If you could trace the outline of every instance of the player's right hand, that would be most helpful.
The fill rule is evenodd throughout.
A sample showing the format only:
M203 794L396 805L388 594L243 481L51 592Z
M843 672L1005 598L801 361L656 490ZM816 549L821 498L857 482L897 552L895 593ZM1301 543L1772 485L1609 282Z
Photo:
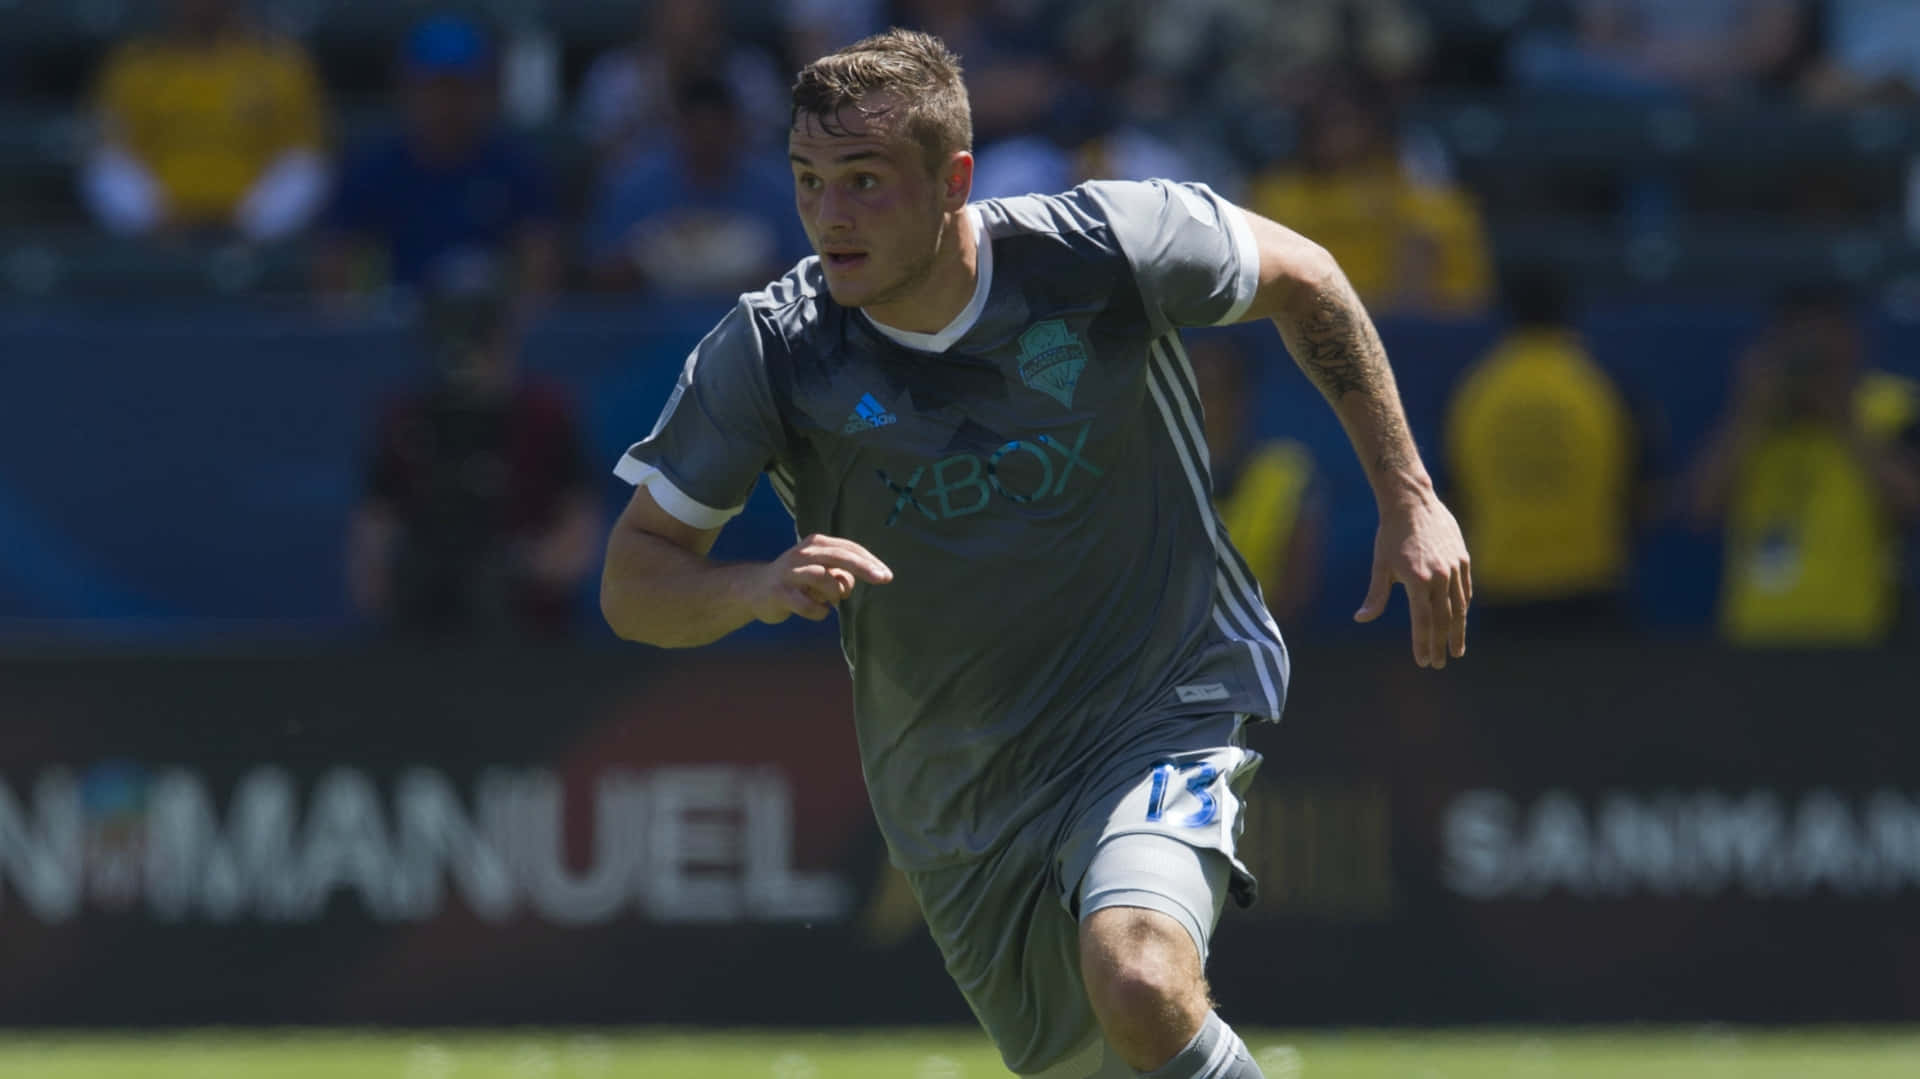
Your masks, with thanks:
M753 578L750 605L756 620L774 625L795 614L813 621L823 620L862 581L871 584L884 584L892 580L892 570L859 543L843 538L817 534L808 536L773 561L765 564Z

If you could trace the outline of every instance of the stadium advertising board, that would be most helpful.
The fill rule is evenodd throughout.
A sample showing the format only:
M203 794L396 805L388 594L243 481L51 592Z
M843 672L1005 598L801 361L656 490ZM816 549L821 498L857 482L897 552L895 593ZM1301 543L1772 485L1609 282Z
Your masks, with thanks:
M6 865L25 909L41 922L57 925L82 916L88 907L103 913L141 912L158 922L311 924L338 893L374 924L423 923L459 904L483 923L504 924L521 915L562 926L599 926L631 914L661 925L840 919L851 906L848 884L830 873L803 873L792 868L793 806L789 780L777 768L714 764L606 770L579 796L583 812L564 820L565 781L549 769L486 769L472 782L471 804L446 771L411 766L385 785L355 766L329 766L305 792L282 766L254 766L234 781L222 816L205 775L177 765L154 770L115 760L77 775L59 766L39 773L28 812L11 792L0 786L0 834L8 837ZM571 866L565 836L578 828L593 836L586 864Z
M627 652L380 652L211 658L20 658L0 663L0 1020L8 1023L331 1022L966 1022L901 878L887 867L860 782L843 667L835 654L658 656ZM1253 735L1267 759L1249 803L1244 858L1263 881L1259 903L1228 915L1210 969L1221 993L1256 1023L1511 1020L1920 1018L1920 741L1902 661L1897 655L1744 657L1709 651L1486 646L1442 674L1414 670L1392 649L1301 649L1288 723Z

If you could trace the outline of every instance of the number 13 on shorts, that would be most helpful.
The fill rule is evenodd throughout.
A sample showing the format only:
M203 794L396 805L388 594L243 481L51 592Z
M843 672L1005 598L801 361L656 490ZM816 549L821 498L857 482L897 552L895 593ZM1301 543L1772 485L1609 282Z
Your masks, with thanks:
M1214 823L1219 815L1219 803L1211 788L1220 775L1216 767L1211 761L1193 761L1184 763L1164 762L1155 766L1151 774L1151 783L1145 817L1146 822L1159 823L1169 817L1188 827L1204 827Z

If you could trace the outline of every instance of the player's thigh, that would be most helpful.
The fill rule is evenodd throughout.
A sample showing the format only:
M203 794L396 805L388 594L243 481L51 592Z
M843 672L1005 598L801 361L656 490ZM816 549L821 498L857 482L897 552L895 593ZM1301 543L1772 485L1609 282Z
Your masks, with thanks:
M1090 957L1119 956L1146 963L1171 988L1202 991L1202 973L1211 937L1230 889L1233 866L1227 854L1156 832L1127 832L1102 841L1080 883L1077 899L1083 967Z
M1237 857L1237 843L1243 827L1243 797L1262 758L1240 744L1238 719L1224 716L1218 723L1196 723L1194 731L1172 742L1168 751L1137 757L1114 765L1096 789L1101 792L1077 816L1057 854L1057 873L1066 886L1063 901L1077 918L1083 916L1088 874L1102 851L1114 851L1097 891L1139 892L1142 904L1173 916L1198 937L1196 945L1203 959L1225 895L1231 895L1244 906L1253 901L1255 881ZM1126 836L1160 837L1196 852L1192 856L1149 840L1114 843ZM1188 749L1196 741L1212 743ZM1164 901L1150 906L1153 895Z
M1092 1065L1098 1068L1098 1026L1080 979L1076 922L1059 901L1059 884L1053 875L1051 844L1017 844L977 863L907 874L950 975L1001 1054L1008 1069L1020 1075L1056 1075L1063 1079L1083 1079L1094 1071L1080 1069L1073 1059L1095 1049Z

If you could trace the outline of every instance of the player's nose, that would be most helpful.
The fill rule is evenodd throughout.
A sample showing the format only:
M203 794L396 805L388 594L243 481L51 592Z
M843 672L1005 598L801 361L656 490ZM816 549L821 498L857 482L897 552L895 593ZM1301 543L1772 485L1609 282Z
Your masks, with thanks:
M845 195L836 191L830 184L815 203L815 228L822 234L848 232L853 225L850 202Z

